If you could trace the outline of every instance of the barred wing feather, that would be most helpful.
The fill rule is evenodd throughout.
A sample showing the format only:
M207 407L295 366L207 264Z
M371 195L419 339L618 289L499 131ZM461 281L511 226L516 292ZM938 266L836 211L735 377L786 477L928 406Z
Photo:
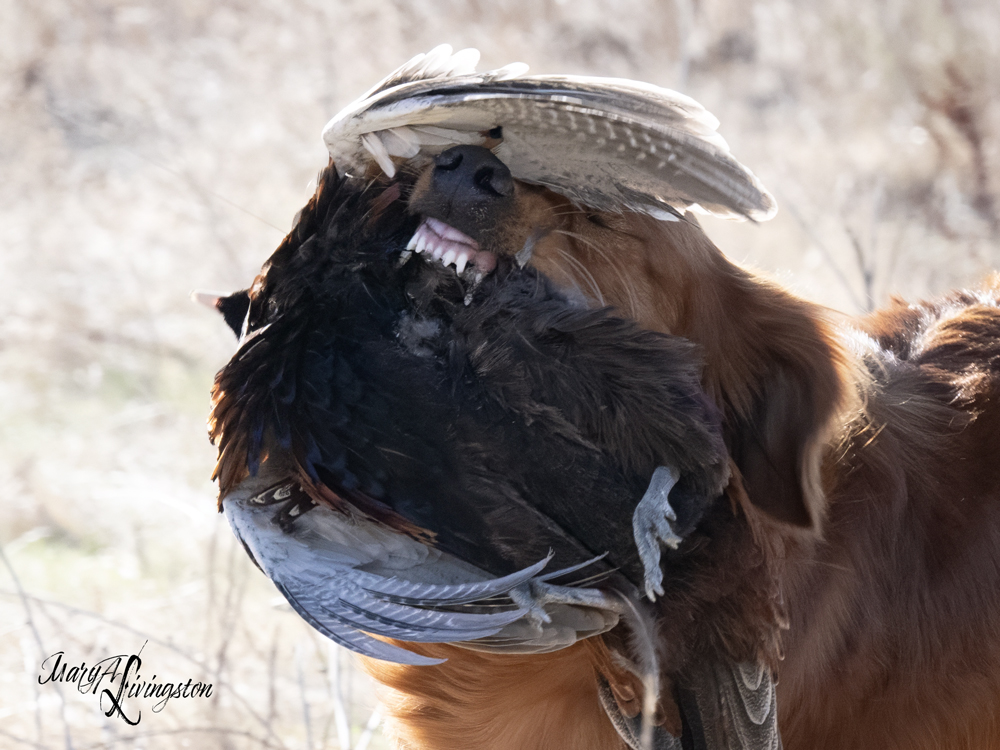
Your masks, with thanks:
M466 49L452 55L450 47L442 46L407 63L360 99L347 107L326 126L323 136L335 163L342 172L362 170L374 159L388 176L395 175L396 161L425 157L457 144L491 145L518 180L544 185L582 205L601 210L636 210L664 219L675 218L679 212L694 210L727 218L767 220L777 211L775 201L756 177L730 155L727 144L717 132L718 121L697 102L681 94L649 84L622 79L574 76L526 76L526 66L516 64L482 74L473 72L478 53Z

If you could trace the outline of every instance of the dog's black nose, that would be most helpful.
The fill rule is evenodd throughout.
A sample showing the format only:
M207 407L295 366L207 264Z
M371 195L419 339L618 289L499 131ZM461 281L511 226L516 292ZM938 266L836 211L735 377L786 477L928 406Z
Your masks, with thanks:
M457 146L444 151L435 158L434 163L433 183L435 188L444 193L453 196L452 200L480 203L495 198L505 198L513 195L514 185L510 170L489 149L477 146ZM462 206L456 206L460 211Z
M411 196L409 205L411 212L440 220L479 242L484 250L497 251L496 243L502 234L502 229L515 212L516 206L515 181L509 169L487 148L468 145L451 147L438 155L419 179Z

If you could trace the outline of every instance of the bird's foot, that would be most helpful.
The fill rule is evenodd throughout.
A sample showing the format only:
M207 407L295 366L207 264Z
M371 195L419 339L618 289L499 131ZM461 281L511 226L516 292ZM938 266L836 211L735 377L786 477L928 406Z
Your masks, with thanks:
M534 579L527 584L530 590L533 601L539 605L554 604L560 604L587 607L614 612L619 614L623 611L624 606L619 598L599 589L557 585Z
M508 595L519 608L525 610L529 619L539 624L547 624L551 622L551 618L544 606L554 604L593 608L599 610L605 610L619 614L623 611L623 605L619 598L596 588L591 588L551 584L544 580L545 575L530 580L510 591Z
M663 575L660 565L661 552L660 547L661 542L675 550L682 540L674 530L673 525L677 518L668 498L670 491L679 479L679 472L669 467L661 466L654 471L648 488L633 513L633 532L639 555L644 567L644 586L646 595L653 602L657 595L663 595Z
M535 593L530 581L510 591L508 595L519 609L525 610L527 619L539 627L543 624L551 623L551 618L545 610L544 603Z

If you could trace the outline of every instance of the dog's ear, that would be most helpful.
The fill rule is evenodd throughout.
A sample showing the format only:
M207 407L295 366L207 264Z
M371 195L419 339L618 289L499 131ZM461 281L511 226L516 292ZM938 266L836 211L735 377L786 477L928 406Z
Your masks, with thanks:
M744 352L751 364L751 379L743 385L739 408L731 402L726 405L726 440L732 458L739 471L747 497L756 506L777 520L803 527L819 528L825 506L821 474L823 457L846 395L843 360L836 341L808 304L784 294L775 296L770 289L772 302L781 302L787 315L768 314L766 336L761 330L744 340L751 350Z
M798 526L815 527L820 523L825 503L820 474L822 455L829 432L829 422L836 404L836 390L822 392L822 388L801 378L802 373L783 368L772 374L763 385L749 413L730 419L726 430L731 456L741 475L745 491L750 501L775 519Z

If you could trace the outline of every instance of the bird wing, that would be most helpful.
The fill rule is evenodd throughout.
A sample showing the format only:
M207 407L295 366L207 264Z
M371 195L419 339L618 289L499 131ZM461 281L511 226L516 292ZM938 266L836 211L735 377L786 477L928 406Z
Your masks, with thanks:
M494 577L454 556L413 539L348 508L336 510L315 504L295 480L265 464L257 476L246 480L223 500L223 509L237 538L298 614L320 632L350 650L382 660L417 665L440 663L370 636L417 642L470 642L472 648L521 652L554 650L613 627L619 621L611 598L599 592L577 591L578 603L546 600L546 580L575 570L556 571L541 575L549 557L506 576Z
M777 204L757 178L730 155L728 145L717 132L718 120L690 97L653 85L624 79L575 76L527 76L524 64L513 64L494 71L475 73L478 51L467 49L454 54L447 44L410 60L365 95L341 111L324 129L323 137L340 172L365 169L373 159L389 177L395 174L394 157L404 160L435 153L457 144L492 145L516 179L546 186L576 202L600 210L637 210L666 220L691 209L727 218L765 220L775 215Z

